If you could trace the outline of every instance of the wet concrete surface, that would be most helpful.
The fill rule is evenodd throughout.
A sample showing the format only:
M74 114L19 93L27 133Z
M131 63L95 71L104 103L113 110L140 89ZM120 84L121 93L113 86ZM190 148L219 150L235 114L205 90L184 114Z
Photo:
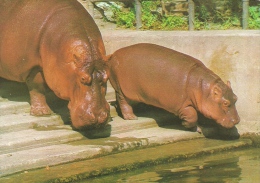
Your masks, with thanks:
M245 149L216 153L199 157L191 158L190 157L189 161L185 160L180 160L176 162L169 163L161 165L152 166L148 166L131 171L124 172L105 176L92 178L88 180L88 182L95 183L111 182L124 183L128 182L142 183L146 182L161 183L185 183L189 182L196 183L207 183L211 182L220 183L226 183L230 182L233 183L237 182L242 183L256 183L260 182L260 159L259 148L247 148ZM87 182L87 180L83 180L79 183Z
M0 180L7 183L19 180L30 183L31 182L75 182L81 180L88 182L89 178L97 177L115 173L133 170L141 168L173 162L177 162L181 160L194 158L228 150L236 148L248 147L252 144L251 140L244 139L233 141L210 140L202 138L204 139L195 139L191 141L176 142L176 143L164 145L157 147L153 147L126 152L123 152L95 158L56 166L47 166L37 170L25 171L11 176L0 178Z

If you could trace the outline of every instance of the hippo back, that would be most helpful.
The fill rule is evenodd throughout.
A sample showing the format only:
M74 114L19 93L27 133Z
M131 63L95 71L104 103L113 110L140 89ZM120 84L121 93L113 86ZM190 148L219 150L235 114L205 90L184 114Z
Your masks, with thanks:
M47 1L41 0L28 0L24 1L18 0L3 0L0 4L0 60L1 64L0 69L0 76L12 80L24 82L31 69L39 65L42 67L43 53L41 53L43 47L48 48L47 52L58 52L58 50L65 41L74 37L86 40L92 48L95 53L94 56L96 60L104 58L105 51L100 32L98 28L91 17L83 7L75 0L51 0Z
M111 79L114 73L115 76L121 76L116 78L120 84L121 89L124 94L134 101L145 102L149 101L149 104L165 108L170 111L176 113L188 97L186 90L189 80L189 74L193 68L201 68L203 72L206 68L200 61L182 53L160 46L152 44L138 44L120 49L114 53L111 60ZM142 91L149 91L149 95L148 93Z

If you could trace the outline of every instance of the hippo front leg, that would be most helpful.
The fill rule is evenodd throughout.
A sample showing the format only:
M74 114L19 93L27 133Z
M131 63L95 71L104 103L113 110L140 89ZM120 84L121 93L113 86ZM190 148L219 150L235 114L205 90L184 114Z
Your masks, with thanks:
M31 106L30 114L34 116L49 115L52 113L52 112L47 103L46 104L45 91L45 80L44 80L42 72L38 69L33 69L29 76L27 78L26 83L29 90Z
M179 116L182 121L182 125L186 128L190 129L192 131L196 131L200 133L201 133L201 131L199 127L197 127L197 123L198 117L197 112L192 106L188 106L186 107L180 111L180 112Z
M123 92L116 92L116 98L119 105L124 119L127 120L134 120L138 119L136 115L133 113L133 109L132 107L127 100L122 93Z

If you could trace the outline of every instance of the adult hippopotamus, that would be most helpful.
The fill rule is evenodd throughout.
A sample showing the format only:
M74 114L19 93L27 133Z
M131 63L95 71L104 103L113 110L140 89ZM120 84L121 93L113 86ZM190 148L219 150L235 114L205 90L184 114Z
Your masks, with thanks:
M99 126L106 123L109 115L109 106L105 99L106 83L108 77L105 65L105 50L99 29L91 17L81 4L74 0L4 0L0 2L0 77L19 82L26 82L29 90L31 101L31 114L36 116L50 114L51 110L46 103L45 94L45 81L58 97L69 101L68 106L70 110L72 125L77 129L93 126Z
M214 73L210 70L200 61L192 57L176 51L158 45L142 43L120 49L112 54L108 62L110 73L109 79L116 92L116 97L122 112L123 119L136 119L132 109L131 102L140 102L162 108L176 115L182 120L182 124L187 128L196 128L198 118L197 111L201 113L206 117L212 119L225 128L232 128L240 121L235 105L237 97L232 90L229 82L226 84Z

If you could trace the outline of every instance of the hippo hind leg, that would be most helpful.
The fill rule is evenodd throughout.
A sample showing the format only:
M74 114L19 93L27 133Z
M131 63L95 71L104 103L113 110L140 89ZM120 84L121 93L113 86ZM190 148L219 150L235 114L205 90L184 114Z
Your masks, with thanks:
M201 131L199 127L197 127L197 122L198 118L197 111L191 106L189 106L181 110L181 112L179 116L182 121L182 125L186 128L190 129L192 131L198 131L200 133Z
M122 93L123 92L116 92L116 95L117 101L119 105L124 119L127 120L136 120L137 118L137 116L133 113L133 109L132 107Z
M45 81L43 77L43 74L39 68L33 68L29 76L27 78L26 83L29 90L31 106L31 109L30 114L34 116L50 115L52 112L47 103L46 104L45 91Z

